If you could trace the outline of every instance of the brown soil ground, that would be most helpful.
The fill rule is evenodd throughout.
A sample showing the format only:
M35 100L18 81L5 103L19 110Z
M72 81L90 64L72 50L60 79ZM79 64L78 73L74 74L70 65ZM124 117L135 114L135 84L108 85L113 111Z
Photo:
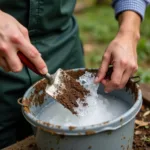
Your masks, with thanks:
M149 125L144 126L144 124L142 127L138 127L138 125L135 125L135 133L134 137L133 150L150 150L150 114L146 113L149 114L144 117L143 114L144 116L145 112L149 112L150 110L150 106L149 108L144 106L144 104L141 110L137 116L136 119L140 121L142 121L141 124L142 126L143 122L149 122Z

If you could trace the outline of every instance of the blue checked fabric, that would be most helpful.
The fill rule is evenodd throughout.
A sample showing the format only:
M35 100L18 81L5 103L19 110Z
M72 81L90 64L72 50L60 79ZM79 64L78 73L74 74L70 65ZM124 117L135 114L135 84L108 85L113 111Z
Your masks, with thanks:
M120 12L128 10L131 10L137 13L141 16L142 20L144 17L146 8L149 3L150 5L150 0L113 0L112 6L114 7L115 11L115 15L117 16Z

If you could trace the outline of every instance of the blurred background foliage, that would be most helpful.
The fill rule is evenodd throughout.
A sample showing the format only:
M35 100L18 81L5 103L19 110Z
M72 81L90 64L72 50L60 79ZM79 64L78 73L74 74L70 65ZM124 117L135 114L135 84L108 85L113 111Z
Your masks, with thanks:
M77 0L77 3L75 11L75 15L79 25L80 35L81 39L83 43L85 54L85 59L86 67L89 68L98 68L100 65L101 59L104 51L110 42L115 36L117 32L118 28L118 24L114 16L114 11L111 6L111 0ZM137 50L138 54L138 60L139 68L137 73L141 78L141 82L148 83L150 83L150 30L150 7L148 7L146 11L145 18L141 26L141 38L138 44Z

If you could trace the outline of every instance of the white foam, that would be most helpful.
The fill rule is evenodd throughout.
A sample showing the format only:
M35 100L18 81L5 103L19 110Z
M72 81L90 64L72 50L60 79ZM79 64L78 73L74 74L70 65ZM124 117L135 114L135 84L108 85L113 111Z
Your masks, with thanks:
M87 106L83 106L83 102L78 100L79 107L74 109L78 112L78 116L74 115L67 109L57 102L51 105L49 105L42 109L40 113L37 115L38 119L58 125L71 126L84 126L96 124L111 120L117 117L126 112L129 108L128 104L121 100L111 96L105 96L99 95L97 94L98 84L93 84L94 78L94 77L91 73L87 72L82 76L81 76L79 80L83 85L86 88L90 90L90 95L87 96L86 99Z

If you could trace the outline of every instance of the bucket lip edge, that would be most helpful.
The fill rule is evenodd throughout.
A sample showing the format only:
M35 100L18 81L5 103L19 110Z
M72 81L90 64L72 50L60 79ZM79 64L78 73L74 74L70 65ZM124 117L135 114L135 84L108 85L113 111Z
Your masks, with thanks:
M32 118L31 115L31 113L28 113L24 111L23 106L22 107L22 112L24 116L27 120L29 122L33 125L33 124L42 128L45 128L49 130L53 130L61 134L65 132L65 135L77 135L79 134L75 132L79 132L84 135L85 135L85 132L91 130L95 131L95 133L104 131L109 130L115 130L128 123L131 119L135 117L139 110L141 106L142 100L142 94L141 89L140 89L138 84L136 82L135 85L136 86L138 90L138 94L137 99L132 107L125 113L121 115L113 120L108 121L108 123L106 123L107 121L92 125L84 126L72 126L75 128L72 130L70 130L70 126L66 126L53 124L47 125L48 124L43 124L43 122L37 119L32 114ZM27 96L30 90L34 88L34 86L40 82L41 80L45 80L43 79L41 79L34 84L27 90L23 96L23 98L24 100ZM114 127L112 126L121 121L122 120L122 119L126 121L116 127ZM87 68L77 68L79 69L74 69L72 70L77 70L81 69L82 70ZM128 118L129 114L132 114L132 117ZM58 126L61 126L61 128L58 128ZM138 108L136 111L135 108ZM94 70L93 68L92 70Z

